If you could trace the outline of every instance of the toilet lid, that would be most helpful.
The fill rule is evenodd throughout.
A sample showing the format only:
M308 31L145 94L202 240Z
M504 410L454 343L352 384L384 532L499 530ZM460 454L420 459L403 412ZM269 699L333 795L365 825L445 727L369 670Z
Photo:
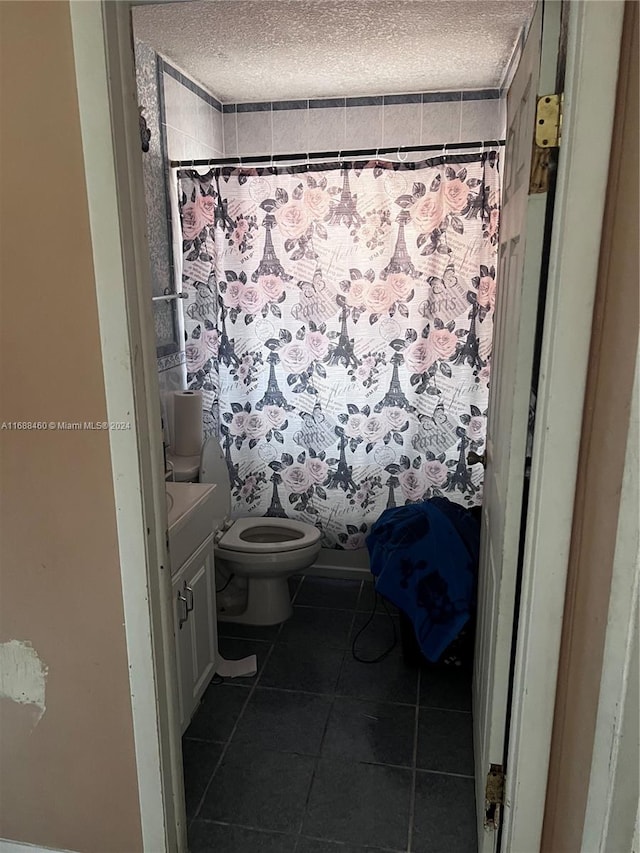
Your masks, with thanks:
M297 550L317 543L321 535L317 528L309 524L288 519L252 517L235 520L232 525L223 535L217 544L219 548L247 553L273 553Z

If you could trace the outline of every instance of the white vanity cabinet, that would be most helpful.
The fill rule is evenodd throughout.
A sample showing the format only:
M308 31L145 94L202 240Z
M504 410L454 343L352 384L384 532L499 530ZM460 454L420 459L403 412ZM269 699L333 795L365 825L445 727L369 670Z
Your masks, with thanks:
M210 535L179 568L172 578L172 589L180 706L181 732L185 731L205 689L214 674L217 657L217 637L213 535Z

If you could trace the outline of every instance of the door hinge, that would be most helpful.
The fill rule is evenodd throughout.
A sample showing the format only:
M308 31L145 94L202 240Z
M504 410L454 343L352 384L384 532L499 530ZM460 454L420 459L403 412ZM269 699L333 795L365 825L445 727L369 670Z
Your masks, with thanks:
M561 142L563 93L540 96L537 101L529 194L533 194L547 192L549 183L549 173L551 162L551 150L559 147Z
M542 96L537 99L535 137L536 146L542 148L559 147L561 139L562 119L562 107L563 95L562 93Z
M500 825L504 793L504 781L505 777L503 765L490 764L490 769L487 775L485 793L485 804L484 827L489 830L497 830Z

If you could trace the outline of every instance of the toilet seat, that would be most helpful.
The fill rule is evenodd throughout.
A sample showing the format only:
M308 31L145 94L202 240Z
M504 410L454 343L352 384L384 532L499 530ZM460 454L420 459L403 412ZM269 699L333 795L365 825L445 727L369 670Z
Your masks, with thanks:
M290 519L255 517L236 519L215 544L218 548L249 554L269 554L296 551L317 543L321 535L320 531L312 525Z

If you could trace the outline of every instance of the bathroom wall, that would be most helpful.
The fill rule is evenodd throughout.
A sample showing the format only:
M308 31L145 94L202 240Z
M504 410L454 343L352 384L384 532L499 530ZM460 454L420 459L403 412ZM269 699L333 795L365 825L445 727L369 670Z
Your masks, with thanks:
M277 153L294 153L314 151L383 147L399 145L425 145L496 139L505 136L504 100L497 89L461 92L436 92L406 95L387 95L377 97L274 102L223 105L225 156Z
M168 172L168 160L203 159L223 156L222 106L213 96L158 55L145 43L135 40L135 49L138 102L149 133L148 151L142 153L152 277L153 295L161 295L168 287L172 292L175 288L174 250L172 246L171 211L174 174ZM173 418L172 392L186 387L183 327L178 302L155 302L154 311L159 381L166 433L165 440L170 444Z
M0 679L0 837L41 847L97 853L129 853L143 849L109 437L106 430L5 429L0 432L0 481L2 485L0 587L0 645L16 640L22 653L13 662L26 662L33 677L38 664L45 669L43 707L6 698L21 670L4 670ZM0 90L1 205L0 422L105 421L107 416L69 7L67 2L0 3Z
M222 105L214 97L191 79L161 58L160 65L162 75L164 102L164 121L167 143L168 157L173 160L205 159L223 156L223 126Z

